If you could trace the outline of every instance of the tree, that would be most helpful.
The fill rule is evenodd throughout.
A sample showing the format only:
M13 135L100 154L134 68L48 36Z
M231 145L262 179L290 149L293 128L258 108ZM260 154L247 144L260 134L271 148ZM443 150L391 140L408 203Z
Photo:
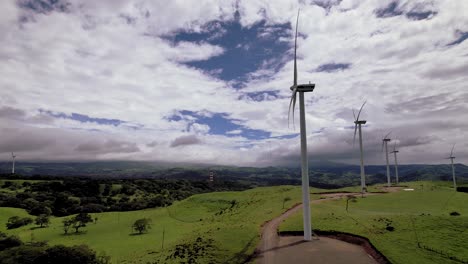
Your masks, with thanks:
M0 251L4 250L5 249L22 245L22 241L16 236L9 236L6 234L2 232L0 232Z
M141 234L148 231L148 229L151 229L151 219L147 218L144 218L136 220L132 226L133 230L137 231L140 235Z
M289 197L285 197L283 200L283 204L282 208L284 209L284 207L285 203L291 200L291 198Z
M27 225L33 223L33 219L28 217L21 218L17 216L13 216L9 218L7 223L6 225L7 229L11 229L18 228L22 226Z
M68 234L69 229L74 222L74 219L72 218L67 218L62 221L63 225L64 234Z
M43 214L39 215L35 220L35 222L38 226L39 224L41 228L45 226L47 227L49 225L50 221L49 216L45 214Z
M87 213L80 213L74 217L73 220L74 220L73 224L73 228L75 228L75 233L78 233L80 227L85 227L87 223L93 222L93 220L91 216Z
M352 195L347 195L346 198L346 210L348 213L348 209L349 201L353 202L357 202L356 196Z

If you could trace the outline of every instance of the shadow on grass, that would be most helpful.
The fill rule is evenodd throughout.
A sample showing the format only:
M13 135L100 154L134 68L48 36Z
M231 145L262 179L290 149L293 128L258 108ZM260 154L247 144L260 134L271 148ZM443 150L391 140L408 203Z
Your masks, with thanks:
M32 231L37 229L41 229L48 228L48 226L42 226L44 227L36 226L34 227L32 227L28 230L32 230Z
M138 236L148 234L147 232L142 232L144 233L130 233L129 236Z
M64 234L61 235L65 236L76 236L83 235L87 234L87 231L77 231L79 232L75 232Z

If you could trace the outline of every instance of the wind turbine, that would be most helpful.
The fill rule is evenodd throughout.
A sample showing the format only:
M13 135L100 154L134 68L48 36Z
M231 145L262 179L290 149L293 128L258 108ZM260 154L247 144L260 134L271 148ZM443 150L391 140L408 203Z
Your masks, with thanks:
M15 162L16 154L15 156L13 152L11 153L12 159L12 174L15 174Z
M453 183L455 191L456 191L457 187L456 182L455 170L453 160L456 158L453 156L453 152L455 145L456 144L454 144L451 151L450 157L446 158L451 160L452 174L453 179Z
M289 119L292 105L293 123L294 121L294 113L296 102L296 95L299 91L300 117L300 124L301 146L301 157L302 179L302 187L303 209L304 240L310 241L312 236L310 212L310 201L308 166L307 149L306 131L305 116L304 93L313 91L315 87L315 84L297 84L298 73L297 72L297 60L296 56L297 46L297 40L299 16L299 12L298 10L296 25L294 52L294 66L293 85L290 87L292 94L289 106L288 119L288 126L289 124Z
M393 151L389 153L393 153L394 154L395 166L395 171L396 181L396 185L400 184L399 183L398 169L397 154L400 151L396 150L396 142L395 142Z
M359 133L360 153L360 159L361 179L361 192L363 195L366 191L365 174L363 156L362 134L361 129L361 125L366 124L367 120L359 120L360 114L363 108L366 103L366 100L361 107L358 113L357 118L356 116L353 108L353 115L355 119L354 124L355 122L355 127L353 143L355 142L357 129L359 129Z
M390 172L389 164L388 151L388 143L389 141L390 143L391 139L387 137L389 136L391 132L390 131L387 135L386 134L382 140L382 152L385 146L386 160L386 164L387 182L387 187L391 187Z

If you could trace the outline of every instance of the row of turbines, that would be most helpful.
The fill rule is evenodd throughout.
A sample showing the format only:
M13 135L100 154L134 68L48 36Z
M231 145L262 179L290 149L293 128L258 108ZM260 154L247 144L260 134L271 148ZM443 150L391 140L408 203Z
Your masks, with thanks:
M356 136L356 132L359 131L359 137L361 165L361 191L362 193L366 192L365 174L364 163L363 147L362 142L362 136L361 125L366 124L367 120L360 120L359 118L362 110L366 102L364 102L359 111L357 117L353 111L355 128L354 137L354 143ZM388 149L388 144L391 140L389 137L391 131L382 138L382 152L385 148L386 164L387 187L391 187L391 181L389 159L389 154L394 154L396 184L397 186L399 182L398 171L398 166L397 153L399 152L396 148L396 141L394 145L393 151L389 152ZM453 185L455 192L457 188L456 180L454 162L452 161L456 158L453 155L455 144L454 144L451 150L450 156L446 159L451 159L451 164Z
M361 126L366 124L367 120L360 120L359 118L362 110L366 103L364 102L359 111L357 116L356 116L353 108L354 123L355 125L353 145L356 139L356 134L358 130L359 132L360 158L361 180L361 192L363 193L367 191L367 187L365 181L365 174L364 159L362 139L362 131ZM388 144L391 140L389 136L391 132L390 132L384 136L382 140L382 150L383 152L385 147L386 165L387 187L391 187L391 180L390 171L389 158L388 154L393 153L394 155L396 184L397 186L399 182L398 171L398 166L397 153L399 152L396 148L396 142L394 145L393 151L388 152Z
M303 218L304 240L308 241L312 240L312 232L310 212L310 201L309 180L308 169L307 146L306 133L305 114L304 93L313 91L315 87L315 84L298 84L297 56L297 45L298 27L300 10L298 10L295 33L294 52L294 63L293 84L290 88L292 95L289 105L288 118L288 126L291 112L292 112L294 123L294 113L296 102L296 96L299 92L300 126L301 156L302 195L303 209ZM361 191L364 194L366 190L364 160L362 138L362 125L365 125L367 121L359 119L362 110L366 102L364 102L356 117L354 110L353 111L355 127L353 145L356 138L356 133L359 132L360 157ZM391 186L388 154L394 154L395 164L395 168L396 184L398 184L398 168L397 153L399 152L396 148L396 143L394 146L393 151L388 152L388 142L390 142L389 133L382 140L382 152L385 146L387 170L387 184L389 188ZM449 159L451 160L453 183L456 192L456 182L454 165L453 160L456 158L453 156L454 144Z

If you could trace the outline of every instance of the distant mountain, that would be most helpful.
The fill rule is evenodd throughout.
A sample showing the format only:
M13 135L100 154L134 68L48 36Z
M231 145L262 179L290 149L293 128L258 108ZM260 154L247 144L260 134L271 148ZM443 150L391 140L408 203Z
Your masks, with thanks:
M27 176L39 175L46 176L79 176L107 178L133 178L137 177L152 178L198 179L208 179L210 171L214 172L216 178L227 180L240 180L252 182L262 185L291 184L300 184L301 174L300 168L284 167L266 167L262 168L222 166L203 164L191 164L152 162L118 161L109 161L105 162L17 162L16 173ZM360 181L360 167L356 165L351 165L329 162L313 162L310 171L310 180L312 184L331 188L341 186L358 185ZM451 166L445 165L399 165L399 171L400 181L427 180L438 180L451 181ZM369 184L386 182L386 166L379 166L371 165L365 167L367 180ZM456 164L456 172L458 180L468 182L468 166L461 164ZM0 165L0 173L8 175L11 168L11 164L3 161ZM394 169L392 165L391 170L392 179L394 179Z

